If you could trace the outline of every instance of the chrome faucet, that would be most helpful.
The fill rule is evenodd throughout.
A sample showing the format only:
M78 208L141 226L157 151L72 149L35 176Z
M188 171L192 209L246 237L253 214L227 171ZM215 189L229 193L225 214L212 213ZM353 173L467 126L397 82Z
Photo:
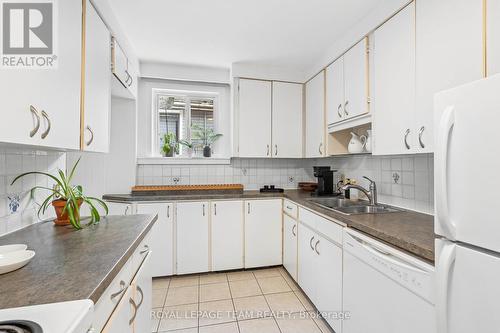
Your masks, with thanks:
M370 190L368 190L363 187L359 185L355 185L349 184L343 186L342 189L343 191L350 189L356 189L362 192L368 197L370 204L370 205L374 206L378 204L377 197L377 190L376 183L372 180L369 178L365 176L362 177L366 179L370 182L369 189Z

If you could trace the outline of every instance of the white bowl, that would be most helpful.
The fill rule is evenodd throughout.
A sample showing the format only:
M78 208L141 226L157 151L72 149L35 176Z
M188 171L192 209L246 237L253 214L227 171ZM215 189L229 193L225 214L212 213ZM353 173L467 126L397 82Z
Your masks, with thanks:
M35 256L35 252L30 250L24 250L20 251L11 252L0 255L0 274L4 274L18 269L24 266Z
M0 246L0 254L3 254L16 251L20 251L25 250L27 249L27 245L23 244L12 244L10 245L6 245Z

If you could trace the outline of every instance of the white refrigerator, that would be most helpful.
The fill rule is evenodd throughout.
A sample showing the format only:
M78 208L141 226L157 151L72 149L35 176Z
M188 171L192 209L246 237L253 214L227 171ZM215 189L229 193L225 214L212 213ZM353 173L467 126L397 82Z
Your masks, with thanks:
M437 94L435 100L435 231L440 237L436 239L436 304L438 333L500 332L500 74L477 81Z

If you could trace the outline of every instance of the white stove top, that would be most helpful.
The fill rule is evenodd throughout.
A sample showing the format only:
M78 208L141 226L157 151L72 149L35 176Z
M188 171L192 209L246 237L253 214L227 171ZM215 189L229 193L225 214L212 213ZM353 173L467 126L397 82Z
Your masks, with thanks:
M92 301L88 300L79 300L76 301L48 304L0 310L0 323L19 321L30 321L39 325L42 329L42 333L87 333L92 325L93 309L94 305ZM35 331L32 333L39 333Z

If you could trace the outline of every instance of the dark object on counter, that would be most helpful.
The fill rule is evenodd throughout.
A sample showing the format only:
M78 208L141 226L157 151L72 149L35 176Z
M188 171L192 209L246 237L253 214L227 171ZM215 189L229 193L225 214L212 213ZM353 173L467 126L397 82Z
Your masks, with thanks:
M316 190L312 195L321 196L330 196L335 195L336 191L334 191L333 178L333 174L338 170L331 170L329 166L314 166L314 175L317 179L318 186Z
M275 185L264 185L264 187L260 189L260 192L263 193L283 193L284 191L284 189L280 188L276 188Z
M312 192L316 190L318 186L318 184L314 182L299 182L298 184L298 188L304 191L308 192Z
M244 190L244 186L241 184L209 184L207 185L178 185L156 186L134 186L132 189L131 194L135 196L147 196L170 195L191 195L206 194L211 195L224 194L242 194Z
M211 147L207 145L203 149L203 156L209 158L207 157L211 157L212 154Z

